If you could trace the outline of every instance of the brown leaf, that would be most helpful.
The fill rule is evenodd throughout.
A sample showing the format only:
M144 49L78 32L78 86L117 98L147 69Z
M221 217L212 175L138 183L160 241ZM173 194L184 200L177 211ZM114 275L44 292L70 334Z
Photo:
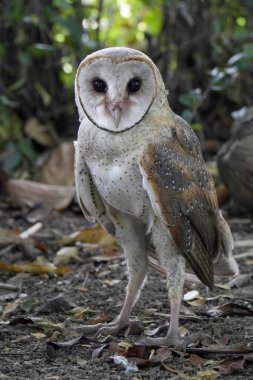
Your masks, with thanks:
M237 343L239 344L223 345L211 345L207 347L186 347L186 352L188 353L203 354L241 354L252 353L253 351L253 347L244 343Z
M253 315L253 311L246 307L235 303L230 302L213 308L208 310L207 309L207 314L213 316L211 317L229 316L234 315L247 316L251 316Z
M117 245L116 241L112 237L108 232L103 229L98 225L93 226L95 227L87 228L82 230L74 237L74 241L79 241L85 243L93 244L97 244L100 246L107 246L112 247Z
M94 362L94 360L101 356L102 352L107 348L108 348L109 344L108 343L101 346L94 350L93 350L91 358L91 362Z
M112 321L113 319L113 317L109 315L104 314L100 314L102 315L99 315L95 317L88 320L87 323L89 325L94 325L100 323L108 323Z
M148 346L140 345L135 345L133 346L128 348L128 349L125 356L128 358L133 358L131 357L143 359L148 359L150 355L150 350L146 347Z
M244 369L245 359L246 358L240 357L237 358L224 360L219 367L219 373L223 375L228 375L238 371L239 370Z
M56 267L49 263L49 264L28 263L12 264L4 262L0 260L0 270L13 273L21 273L44 274L52 274L63 275L67 273L71 272L71 269L65 266L62 266Z
M207 360L195 354L191 354L189 358L189 360L188 358L190 364L196 366L202 366L205 362Z
M29 207L40 207L46 210L54 209L59 210L65 209L69 205L73 198L75 193L75 190L73 186L59 186L42 184L42 183L25 180L9 180L7 183L7 190L10 195L17 201L21 204L25 204Z
M161 347L156 350L154 355L149 359L155 363L162 363L169 358L172 357L172 350L168 347Z
M61 312L59 313L70 310L76 307L76 305L70 301L69 301L61 294L51 299L44 305L37 310L40 312L46 312L48 313Z
M38 143L44 146L50 147L55 145L55 140L50 132L52 130L52 126L48 125L42 125L37 118L34 117L29 119L25 125L25 131L26 135Z
M70 143L66 142L61 144L56 148L55 148L50 157L42 169L41 173L40 182L51 185L62 185L69 186L74 185L74 146L72 142Z

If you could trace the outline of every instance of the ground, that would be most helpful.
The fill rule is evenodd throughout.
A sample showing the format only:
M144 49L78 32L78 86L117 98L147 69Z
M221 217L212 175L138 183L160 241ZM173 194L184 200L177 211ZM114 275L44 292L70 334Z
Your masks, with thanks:
M56 274L18 274L11 272L11 267L0 267L0 281L3 287L0 302L0 379L133 379L214 379L222 377L226 379L253 379L253 357L251 353L245 353L253 341L253 279L249 276L240 287L217 287L210 293L201 285L185 286L185 293L193 289L198 290L201 295L192 301L182 303L181 333L194 335L201 333L197 344L193 345L184 352L165 348L147 348L134 346L142 339L144 331L152 330L169 322L169 307L164 277L150 269L147 282L133 311L133 318L140 321L139 325L116 336L104 337L95 340L74 331L72 328L86 322L93 323L97 320L108 321L118 314L124 296L127 279L126 269L123 257L117 256L113 259L109 253L107 262L101 255L101 250L88 252L81 244L75 243L79 250L78 257L66 264L72 271L61 276ZM0 257L1 263L19 264L33 262L39 255L52 262L60 246L59 239L85 227L86 223L76 204L72 204L67 210L60 212L52 212L43 223L43 227L27 242L8 239L6 233L10 230L15 233L24 231L32 225L27 221L28 209L18 207L3 198L0 201L0 221L2 228L1 234ZM242 243L251 239L253 229L252 218L229 217L228 221L231 227L237 245L235 250L242 274L251 274L253 263L249 249ZM22 290L13 294L4 289L4 285L9 284L12 278L12 284L22 283ZM228 305L219 313L207 314L212 308L224 304ZM116 359L126 361L126 365L116 363ZM230 344L237 344L234 354ZM158 334L165 334L165 328L161 328ZM224 353L224 347L228 347L229 353ZM207 351L214 347L213 354ZM223 352L218 352L221 345Z

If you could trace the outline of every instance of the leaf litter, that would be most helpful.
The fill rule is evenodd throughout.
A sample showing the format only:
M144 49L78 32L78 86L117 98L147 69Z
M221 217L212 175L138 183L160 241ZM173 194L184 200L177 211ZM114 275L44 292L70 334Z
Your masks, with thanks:
M89 368L93 371L107 363L110 369L120 373L131 372L128 368L133 368L132 373L150 374L150 378L162 379L174 375L187 379L215 379L219 376L232 375L237 372L248 373L253 360L250 355L253 351L246 333L242 335L241 319L243 313L246 319L252 317L251 308L240 304L241 300L234 296L233 302L222 305L220 301L231 296L231 286L217 288L213 294L207 294L204 288L193 284L186 288L180 330L181 336L191 336L200 329L217 337L210 340L203 338L181 350L168 347L148 347L136 344L145 333L153 335L164 334L168 325L167 295L157 302L157 289L152 302L145 300L144 308L137 306L138 314L141 323L140 328L126 331L117 336L102 337L98 340L74 331L72 324L89 323L109 323L118 312L123 295L122 278L125 282L124 266L111 260L120 260L122 255L112 238L107 236L97 227L85 229L76 229L76 234L63 235L62 239L56 239L40 241L44 228L44 221L42 230L29 234L29 227L20 229L28 232L28 237L23 243L32 242L33 246L40 243L46 243L44 266L51 268L57 252L63 248L66 253L66 263L71 265L72 272L67 271L59 282L57 271L37 271L37 277L30 275L22 281L23 290L17 286L14 300L8 304L8 299L4 300L7 307L0 309L1 313L0 327L14 329L18 332L19 326L23 326L40 349L46 345L45 354L53 361L61 363L61 355L56 354L59 350L64 351L64 357L70 357L70 362L63 368L72 368L70 363L73 355L80 371ZM42 286L39 299L36 295L36 302L31 304L29 312L25 311L25 299L22 295L21 290L29 297L40 289L39 282ZM151 274L154 283L148 284L150 290L160 287L161 278L158 274ZM26 264L32 265L37 263L20 263L12 262L9 268L18 268L21 273L27 269ZM221 325L221 331L227 332L231 338L222 342L220 334L216 327ZM9 354L19 343L15 340L15 346L7 339L4 344L6 348L10 347ZM85 251L85 244L96 246L92 252ZM109 303L115 300L117 304L110 310ZM244 288L253 284L250 277ZM210 310L215 310L216 315L206 314ZM67 254L75 247L73 256ZM47 254L50 248L55 256ZM26 288L30 281L35 285ZM5 244L13 244L10 238ZM159 290L159 296L162 297L163 290ZM105 375L104 369L97 372ZM55 284L46 289L49 283ZM48 319L41 317L46 313ZM63 226L62 219L58 228ZM104 277L98 275L104 271ZM225 319L228 314L231 320ZM89 351L89 357L84 353ZM8 278L7 272L2 271ZM198 286L192 290L191 286ZM52 298L56 288L56 295ZM82 218L79 226L83 224ZM71 238L65 240L64 236ZM1 282L8 285L7 281ZM213 329L213 334L208 330ZM107 294L103 300L103 294ZM250 298L248 293L246 299Z

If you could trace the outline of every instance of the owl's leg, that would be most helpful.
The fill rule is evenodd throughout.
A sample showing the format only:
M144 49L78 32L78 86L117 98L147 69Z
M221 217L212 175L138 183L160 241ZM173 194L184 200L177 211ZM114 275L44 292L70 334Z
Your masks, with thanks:
M82 326L78 328L79 331L86 332L95 332L97 336L104 334L111 334L116 333L123 328L129 325L131 311L136 301L147 272L148 261L145 249L145 230L143 225L130 216L122 215L115 215L114 213L113 217L116 233L116 239L121 246L123 248L127 264L129 277L126 295L121 311L116 319L110 323L106 324L101 323L93 326Z
M177 346L179 343L179 315L181 302L184 283L185 269L185 259L178 251L167 231L161 222L158 219L154 224L152 231L152 235L153 243L161 265L165 269L167 278L167 284L170 302L171 315L169 328L166 337L150 338L146 338L143 342L144 344L157 346L168 345Z

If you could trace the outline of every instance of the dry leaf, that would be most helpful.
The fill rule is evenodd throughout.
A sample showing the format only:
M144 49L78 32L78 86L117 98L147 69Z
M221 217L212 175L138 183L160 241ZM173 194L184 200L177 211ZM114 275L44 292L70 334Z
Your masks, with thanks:
M242 274L237 276L228 282L228 284L230 287L231 288L240 288L248 284L252 278L252 274Z
M0 300L15 299L17 296L20 292L22 288L23 280L22 275L19 274L9 279L5 284L1 283L0 284Z
M13 273L22 273L43 274L52 274L63 275L68 273L71 272L71 269L65 266L61 266L57 267L50 263L43 264L33 263L29 263L11 264L4 262L0 260L0 270Z
M206 299L203 297L201 297L192 301L187 301L187 305L188 304L192 306L204 306L202 305L206 304Z
M102 315L99 315L93 318L88 320L87 323L89 325L95 325L99 323L108 323L112 321L113 319L113 317L105 314L100 314Z
M185 294L184 295L183 297L184 301L191 301L197 298L200 298L200 294L199 291L195 290L191 290L193 291L190 291Z
M238 358L228 359L223 361L219 367L219 373L223 375L228 375L238 371L238 370L243 369L244 369L245 359L246 358L240 357Z
M53 261L54 261L54 264L57 265L68 264L73 258L77 258L77 257L79 250L77 247L73 246L71 247L64 247L57 251Z
M188 353L203 354L201 355L212 354L241 354L252 353L253 351L253 347L244 343L237 343L239 344L223 345L212 345L205 347L186 347L185 351Z
M111 357L113 360L115 364L122 365L125 369L127 373L132 372L138 372L138 368L135 363L132 362L128 360L123 356L117 355L115 355Z
M56 148L55 148L50 157L42 169L41 173L40 182L51 185L62 185L69 186L74 185L74 146L72 142L70 143L66 142L61 144Z
M213 308L208 310L207 309L207 314L213 316L211 317L229 316L234 315L247 316L251 316L253 315L253 311L246 307L235 303L230 302L232 303L227 303Z
M76 307L76 305L70 301L67 300L62 294L59 295L53 298L46 302L47 303L38 309L39 312L43 312L52 313L57 312L62 313L60 312L68 311Z
M50 131L52 127L48 125L42 125L39 121L38 119L33 117L29 119L25 125L25 131L26 135L38 143L44 146L50 147L55 145L55 138L54 140Z
M191 354L188 360L191 365L201 367L206 361L207 360L195 354Z
M80 242L92 244L96 244L100 246L108 246L112 247L117 245L116 241L112 237L108 232L103 229L98 225L96 225L96 226L82 230L75 236L74 241L78 241Z
M23 241L18 232L8 229L0 228L0 245L4 245L16 243L17 244L22 243Z
M21 180L9 180L7 183L7 190L10 195L17 201L21 204L25 204L29 207L41 207L45 209L49 209L61 210L66 208L71 202L75 194L75 190L73 186L59 186L42 184L42 183L25 180L19 179Z
M31 333L31 335L35 337L35 338L39 340L47 337L47 335L43 333L39 332L35 332L37 333Z
M185 375L184 380L215 380L219 377L219 373L217 371L211 370L208 370L204 371L198 371L196 375L194 376L186 376Z

